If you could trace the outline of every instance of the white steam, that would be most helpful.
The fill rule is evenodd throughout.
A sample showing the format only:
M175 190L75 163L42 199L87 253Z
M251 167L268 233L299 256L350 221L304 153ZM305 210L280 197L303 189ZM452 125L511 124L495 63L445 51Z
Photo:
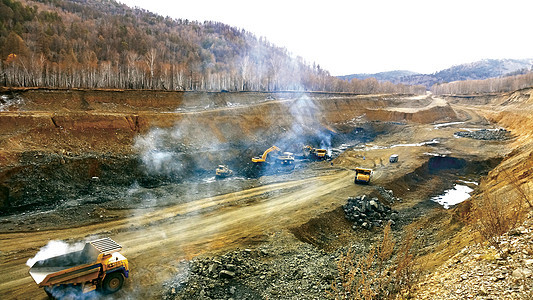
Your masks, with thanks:
M294 120L292 127L292 131L298 136L303 136L306 134L313 134L320 142L320 148L330 151L331 147L331 135L324 130L324 127L319 120L322 114L321 110L310 97L304 94L295 101L290 102L289 111ZM306 143L308 141L300 141Z
M136 137L134 147L141 155L142 162L149 174L158 174L171 175L180 174L183 170L184 166L177 157L176 149L178 145L181 135L179 130L154 128L145 135Z
M77 251L81 251L86 243L69 244L62 241L56 240L50 240L48 244L41 248L39 252L32 258L28 259L26 263L27 266L31 267L38 261L58 256Z

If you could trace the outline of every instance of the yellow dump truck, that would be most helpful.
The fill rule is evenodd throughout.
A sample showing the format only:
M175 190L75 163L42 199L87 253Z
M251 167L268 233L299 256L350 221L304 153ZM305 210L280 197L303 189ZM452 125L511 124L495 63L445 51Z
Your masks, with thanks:
M319 159L326 159L328 158L327 151L328 153L327 149L315 149L315 156Z
M329 159L330 157L328 153L327 149L312 148L314 147L308 145L306 145L308 146L304 146L303 153L304 157L309 159L322 160Z
M55 299L69 298L76 299L81 295L98 289L100 291L105 294L110 294L116 292L122 288L125 278L129 278L129 268L127 259L118 252L123 248L110 238L103 238L86 243L83 250L65 254L38 261L30 268L29 272L31 276L38 285L43 288L50 298Z
M294 167L294 163L295 161L294 154L290 152L282 152L284 153L276 158L276 162L283 167L295 168Z
M355 175L354 182L357 183L369 184L372 173L373 172L372 169L361 168L359 167L355 169Z

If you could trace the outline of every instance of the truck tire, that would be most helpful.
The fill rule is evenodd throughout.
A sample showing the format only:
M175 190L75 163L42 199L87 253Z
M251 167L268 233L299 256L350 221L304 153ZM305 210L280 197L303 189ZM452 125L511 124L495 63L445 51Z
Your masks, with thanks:
M82 293L81 288L76 286L70 285L71 284L67 285L63 285L55 286L51 288L49 287L45 287L45 293L47 294L48 298L48 299L55 300L73 300L84 299Z
M111 294L116 292L122 288L124 281L124 277L121 273L117 272L107 274L104 280L102 285L102 289L105 294Z
M53 300L57 299L53 296L53 295L51 291L49 291L45 286L45 289L44 290L48 297L48 299Z

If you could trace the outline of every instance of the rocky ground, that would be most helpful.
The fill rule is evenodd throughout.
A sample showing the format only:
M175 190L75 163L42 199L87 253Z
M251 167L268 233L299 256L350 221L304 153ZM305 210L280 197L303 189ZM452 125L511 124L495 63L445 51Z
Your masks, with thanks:
M190 261L184 271L165 284L166 292L163 299L323 299L328 298L328 291L331 292L331 284L336 276L336 255L327 253L307 243L295 243L290 235L279 233L270 240L275 242L267 243L256 248L239 249L216 257L197 258Z
M506 140L511 138L511 133L505 129L499 128L501 129L484 129L472 131L459 131L455 133L455 136L475 139L482 140Z
M422 281L419 285L419 291L416 295L415 299L533 299L533 213L530 213L523 225L518 227L501 237L498 244L500 249L484 244L472 245L464 248Z
M370 229L374 227L382 227L389 222L393 227L398 218L398 212L393 210L388 206L382 204L377 197L371 198L366 195L361 195L363 196L349 197L347 202L343 207L347 219L354 222L353 228L355 229L359 227L366 229Z

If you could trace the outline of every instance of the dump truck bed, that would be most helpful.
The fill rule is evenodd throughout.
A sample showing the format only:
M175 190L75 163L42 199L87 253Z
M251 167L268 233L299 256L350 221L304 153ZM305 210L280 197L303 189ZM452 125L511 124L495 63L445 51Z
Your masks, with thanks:
M43 286L66 283L79 283L92 280L97 278L102 265L98 260L99 255L111 255L123 257L118 252L122 247L109 238L99 240L93 241L86 244L83 250L62 255L50 258L36 262L30 269L29 273L34 280L39 286Z
M91 265L95 263L95 258L94 260L84 254L83 250L74 252L62 255L39 261L33 265L30 269L30 274L36 283L39 284L50 274L56 273L65 270L86 265Z

